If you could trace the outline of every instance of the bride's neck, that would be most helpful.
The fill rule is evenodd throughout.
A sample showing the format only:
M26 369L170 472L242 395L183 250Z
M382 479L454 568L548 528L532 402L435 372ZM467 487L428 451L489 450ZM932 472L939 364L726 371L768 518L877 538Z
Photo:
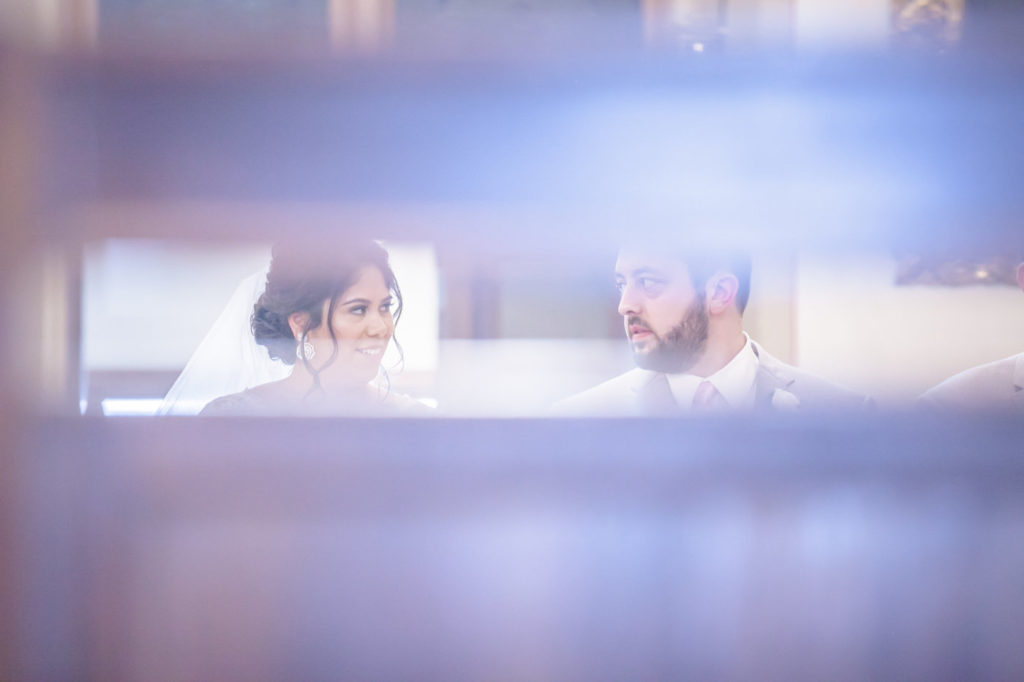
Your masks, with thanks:
M320 389L325 397L331 400L343 400L348 401L369 398L372 392L368 382L351 382L339 381L337 377L323 374L319 376ZM313 374L300 364L297 364L292 373L286 380L289 390L300 397L306 397L316 384Z

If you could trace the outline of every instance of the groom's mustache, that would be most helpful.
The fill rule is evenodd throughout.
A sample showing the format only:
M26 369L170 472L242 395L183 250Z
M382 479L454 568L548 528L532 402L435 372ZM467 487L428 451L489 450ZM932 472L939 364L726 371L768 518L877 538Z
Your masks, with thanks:
M631 316L626 320L626 324L632 336L634 326L645 331L653 333L649 326L638 316Z

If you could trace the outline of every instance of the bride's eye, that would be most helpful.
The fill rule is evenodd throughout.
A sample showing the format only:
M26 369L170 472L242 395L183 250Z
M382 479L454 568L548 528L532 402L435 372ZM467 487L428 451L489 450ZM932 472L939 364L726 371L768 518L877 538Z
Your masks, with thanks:
M365 315L367 308L365 305L362 305L351 308L349 312L356 315Z
M390 312L393 306L393 301L387 300L381 304L380 309L382 313Z

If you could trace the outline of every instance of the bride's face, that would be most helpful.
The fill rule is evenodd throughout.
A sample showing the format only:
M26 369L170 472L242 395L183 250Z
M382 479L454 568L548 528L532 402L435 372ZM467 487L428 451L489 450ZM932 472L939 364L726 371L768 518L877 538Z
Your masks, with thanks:
M385 350L394 332L393 298L381 272L375 266L366 266L357 273L356 281L337 298L331 323L338 346L337 356L331 364L323 368L323 373L346 383L367 383L375 377ZM316 359L325 362L331 356L332 346L326 318L330 302L326 300L323 305L323 323L309 333L308 337L316 346Z

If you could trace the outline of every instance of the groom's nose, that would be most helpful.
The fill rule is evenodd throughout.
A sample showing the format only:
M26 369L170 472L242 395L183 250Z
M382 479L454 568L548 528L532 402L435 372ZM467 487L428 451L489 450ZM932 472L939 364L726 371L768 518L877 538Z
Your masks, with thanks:
M628 317L634 315L639 315L642 307L635 288L628 284L622 288L618 309L619 314L624 317Z

